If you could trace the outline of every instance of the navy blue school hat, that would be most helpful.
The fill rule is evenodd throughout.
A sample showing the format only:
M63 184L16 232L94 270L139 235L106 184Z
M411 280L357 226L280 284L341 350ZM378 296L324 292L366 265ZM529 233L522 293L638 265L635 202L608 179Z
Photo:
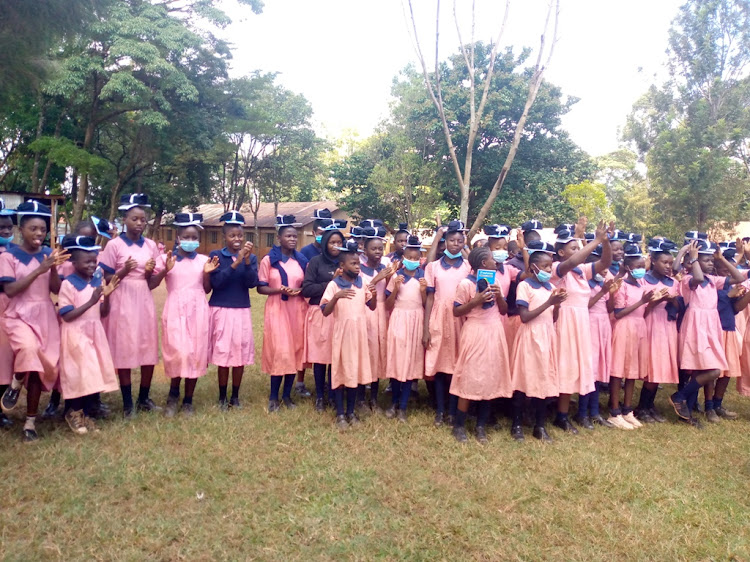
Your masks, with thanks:
M406 248L418 249L421 251L425 251L418 236L414 235L409 235L407 241Z
M626 232L622 231L618 229L615 229L610 236L610 241L619 241L621 242L628 241L629 234Z
M463 222L459 220L451 220L448 224L446 233L459 232L467 232L468 230Z
M727 242L720 242L718 246L722 252L722 254L726 259L730 261L734 261L737 253L736 244L734 241L729 241Z
M102 236L108 239L111 239L111 235L109 233L115 226L105 219L102 219L92 215L90 218L94 226L97 233Z
M627 243L629 244L625 244L624 251L624 258L631 257L643 257L640 246L632 243Z
M663 239L654 239L649 240L648 245L648 250L650 253L671 252L677 251L676 244L670 240L662 238Z
M137 193L135 194L125 194L121 195L118 210L123 211L127 211L135 207L151 208L147 195L142 193Z
M322 219L315 219L314 226L316 228L321 228L325 230L335 229L335 223L333 219L329 218L324 218Z
M600 256L601 256L603 251L603 247L602 244L600 244L596 246L596 247L591 253L591 255Z
M344 230L348 224L348 220L338 219L332 219L330 225L325 228L325 230Z
M585 241L590 242L594 240L595 238L595 233L592 233L588 232L584 234L584 240L587 240Z
M0 200L0 216L12 216L16 214L16 212L10 209L7 209L4 201L1 197Z
M488 236L488 238L506 238L506 239L510 237L510 228L508 225L498 224L491 225L487 225L483 227L484 234Z
M579 240L579 239L575 237L575 224L561 224L556 227L554 231L557 237L556 239L556 243L565 244L572 241Z
M295 222L297 218L293 215L277 215L276 220L276 226L277 230L286 227L298 227L302 224Z
M629 233L627 236L627 241L631 243L632 244L639 244L642 240L642 235L637 233Z
M51 209L47 206L35 200L32 199L20 204L15 211L19 218L26 216L34 216L46 218L51 217Z
M544 228L541 222L537 220L530 220L521 224L521 230L525 233L532 231L540 232Z
M547 253L553 255L556 253L553 245L540 240L536 240L528 243L526 249L529 254L532 254L536 252L542 252Z
M359 226L355 226L351 228L350 235L353 238L359 238L363 237L363 228Z
M360 222L359 226L363 229L368 228L373 228L384 227L383 221L379 219L368 219Z
M689 244L693 240L707 240L708 236L706 232L692 231L686 231L684 239L684 245Z
M359 246L358 241L349 239L351 240L346 241L343 246L339 248L341 253L359 253Z
M408 223L399 223L397 233L404 232L408 234L409 232L408 227Z
M713 242L709 242L703 239L698 239L698 254L708 254L712 255L716 253L719 249L718 245Z
M226 224L243 225L245 224L244 216L240 212L235 210L225 212L220 218L219 221Z
M181 227L194 226L198 227L200 229L204 229L201 225L203 219L203 215L199 213L177 213L175 217L173 224L175 226Z
M330 210L326 208L322 209L316 209L313 214L313 218L317 220L324 219L332 219L332 215Z
M97 245L95 240L93 237L83 236L79 236L68 234L62 239L61 245L64 249L69 250L97 251L101 249L101 246Z
M384 226L374 227L366 227L362 228L362 236L366 238L374 239L376 238L384 240L387 232Z

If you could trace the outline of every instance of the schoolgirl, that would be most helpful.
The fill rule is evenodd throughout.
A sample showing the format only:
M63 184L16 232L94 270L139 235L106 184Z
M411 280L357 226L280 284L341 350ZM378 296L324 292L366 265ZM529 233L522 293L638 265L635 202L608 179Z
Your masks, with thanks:
M404 251L407 245L409 236L408 223L399 223L398 229L394 235L393 242L393 251L386 256L389 261L390 262L403 260Z
M315 383L316 396L315 411L322 412L326 409L325 388L329 391L328 402L333 403L330 382L326 386L326 370L330 374L333 328L333 317L323 317L320 301L330 281L340 273L338 260L341 248L344 244L344 237L340 230L333 227L325 231L321 239L322 255L313 257L306 268L301 293L304 298L309 299L305 320L304 355L306 363L312 364ZM347 223L343 223L344 229Z
M334 323L332 346L332 387L334 391L336 404L336 427L343 430L359 423L359 418L354 411L358 385L372 378L368 345L366 309L376 310L377 300L360 276L359 246L357 241L351 240L340 248L339 263L341 273L328 284L320 303L324 316L333 315ZM344 389L346 389L346 410L344 410Z
M12 382L14 372L13 369L14 355L1 321L0 322L0 397ZM0 255L16 245L13 242L13 234L14 218L15 212L6 208L4 200L0 197ZM8 305L9 299L0 287L0 320ZM0 411L0 428L5 429L9 429L13 424L12 420Z
M552 441L546 430L546 399L557 396L559 391L557 337L553 323L566 296L566 289L554 288L550 283L553 267L554 247L540 240L527 242L526 247L529 257L529 272L532 276L519 283L516 294L516 302L522 324L517 331L511 354L513 399L513 418L510 435L517 441L523 441L522 417L526 398L531 398L531 408L534 414L533 437L546 442Z
M487 237L487 247L492 253L494 268L497 272L496 282L500 288L504 296L508 295L512 283L522 280L524 269L519 269L512 264L508 263L509 255L508 247L510 234L510 227L506 225L496 224L485 226L483 230ZM506 324L508 319L507 314L501 314L503 324Z
M168 293L161 318L162 332L162 355L165 375L170 379L170 388L164 415L171 418L176 414L180 393L180 383L184 378L184 395L180 411L188 417L194 414L192 399L198 378L204 376L207 371L210 336L209 328L211 313L205 295L211 292L210 274L219 267L219 256L208 257L197 252L200 242L202 213L176 213L173 225L177 228L176 251L169 251L162 259L160 276L165 276Z
M390 320L388 324L386 375L391 381L392 391L392 404L386 411L386 416L390 418L397 417L399 421L406 422L408 401L410 396L412 383L424 377L424 348L421 340L423 332L424 308L427 298L427 282L420 264L422 248L419 238L415 236L409 236L401 257L402 268L387 283L385 308L390 312Z
M331 213L329 209L315 209L313 216L313 233L315 238L313 242L303 247L300 252L309 262L313 257L321 255L323 250L322 241L322 237L325 231L333 222Z
M131 370L140 367L141 373L140 386L136 409L143 411L161 411L149 396L150 388L155 365L158 361L158 329L154 303L151 292L162 280L152 276L159 273L157 261L160 255L156 244L142 235L147 223L146 210L150 208L146 194L121 195L119 210L122 214L126 231L108 242L98 259L108 284L116 274L120 282L118 291L111 296L110 311L104 323L114 365L118 373L123 403L123 413L126 418L134 416L131 386Z
M624 245L628 242L629 234L618 229L615 229L609 233L612 258L612 263L609 268L609 272L612 277L622 277L625 275L625 271L621 269L624 257Z
M240 408L239 393L245 365L253 364L255 347L253 335L250 297L248 291L258 285L257 257L253 254L253 243L245 240L243 215L237 211L229 211L220 217L225 244L224 249L211 251L209 259L218 258L218 268L210 273L210 278L212 293L209 300L210 316L210 333L209 362L218 366L219 410L226 411L229 407ZM231 401L227 402L227 389L230 367L232 372L232 392Z
M496 263L491 250L486 246L473 249L468 258L473 273L459 283L455 296L453 313L455 317L464 319L461 329L458 355L450 392L459 398L453 434L459 443L467 441L465 426L470 401L479 402L476 429L476 439L483 444L488 441L485 427L490 413L491 401L498 398L511 398L513 394L509 356L501 316L508 311L501 287L497 284L489 285L486 280L477 281L479 270L494 269Z
M27 387L27 415L23 430L24 440L28 442L38 440L35 423L41 391L50 391L57 378L60 347L60 330L50 292L57 294L62 284L56 269L70 257L65 251L59 248L53 250L43 245L47 236L51 210L33 199L18 206L17 213L21 244L9 248L0 255L0 284L9 300L2 317L2 323L14 356L14 375L0 402L3 412L7 414L16 407L22 385Z
M100 248L93 237L72 234L65 237L62 242L62 247L69 252L73 270L62 282L58 302L58 312L62 320L60 356L60 384L65 403L65 419L72 431L78 435L98 430L92 418L85 415L87 402L98 399L99 393L118 391L119 385L106 335L100 318L106 317L110 309L109 297L119 284L119 278L114 276L110 284L105 284L98 266L98 252Z
M264 314L264 334L262 352L262 370L271 376L268 412L276 412L279 408L279 391L283 382L282 403L291 410L295 405L291 398L291 393L297 373L304 369L304 330L307 305L301 295L301 291L308 259L296 250L298 236L296 218L292 215L278 215L276 222L278 243L261 262L258 277L258 293L267 296Z
M567 297L561 305L556 325L558 358L559 395L557 415L554 422L554 426L574 434L579 433L568 417L571 394L577 393L584 398L584 405L595 397L595 378L592 364L589 307L591 288L588 281L607 271L611 263L611 249L606 225L602 220L598 225L593 239L581 248L580 241L584 235L582 231L583 225L560 225L555 230L557 237L555 249L560 260L553 269L552 283L566 290ZM601 243L602 255L599 260L583 265L587 258ZM592 421L582 416L581 421L585 429L594 429Z
M443 232L446 245L443 257L427 264L425 268L425 278L427 282L427 297L422 342L426 349L425 364L425 378L434 378L435 388L436 411L434 425L441 426L444 422L446 396L450 387L451 378L454 371L458 354L458 344L460 329L460 318L453 317L453 303L458 285L472 270L462 255L467 229L462 221L454 220L449 223L447 227L438 229L434 240L440 239ZM449 425L453 424L458 398L451 395L449 409Z

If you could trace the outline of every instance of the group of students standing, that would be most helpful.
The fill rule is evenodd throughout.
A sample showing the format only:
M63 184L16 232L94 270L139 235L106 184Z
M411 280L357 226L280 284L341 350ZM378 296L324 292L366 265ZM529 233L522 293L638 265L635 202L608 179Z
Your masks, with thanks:
M668 397L679 418L695 426L698 390L704 388L706 420L737 417L722 402L730 377L739 377L739 393L750 394L741 373L750 374L747 271L738 268L733 257L750 253L750 244L716 246L702 233L690 232L682 248L663 238L652 238L644 255L639 237L600 223L594 233L585 233L585 223L558 226L554 245L542 241L539 221L524 222L513 242L506 225L485 226L486 241L468 250L465 225L459 220L439 228L428 253L404 224L394 234L391 254L385 256L386 226L377 218L349 229L324 209L315 212L315 242L297 251L299 225L291 214L277 216L277 243L259 264L245 235L243 214L231 210L221 217L225 247L206 256L198 254L202 216L193 212L175 215L176 247L163 255L152 240L143 237L149 207L147 195L123 195L119 206L125 231L118 235L105 220L83 221L54 251L45 246L51 211L39 202L27 201L11 212L0 205L0 403L5 414L15 409L23 385L27 391L27 415L23 430L26 441L37 440L36 419L41 391L53 391L45 414L54 415L63 397L65 421L77 435L98 431L95 420L109 413L99 394L121 390L124 415L162 410L150 397L151 380L159 355L158 323L151 291L165 281L168 293L161 319L163 369L171 382L164 415L192 415L194 388L211 363L218 367L218 405L221 410L240 408L240 388L245 366L255 363L249 289L265 295L261 371L270 376L269 412L295 407L291 392L310 397L304 382L305 368L313 366L316 411L335 410L335 426L342 430L358 424L362 411L380 412L405 423L413 385L424 378L435 413L435 426L449 425L458 441L467 441L466 417L476 415L476 439L487 442L487 426L503 411L512 418L511 437L523 441L523 418L531 419L534 437L549 442L546 424L550 402L556 409L554 425L569 433L579 432L569 417L572 395L578 395L577 426L589 429L599 426L628 430L665 419L653 404L659 385L678 384L679 390ZM390 406L383 412L379 404L380 380L390 379ZM599 391L610 392L609 417L600 415ZM131 372L139 367L141 375L137 400L133 401ZM633 401L636 380L644 381L636 408ZM101 253L97 238L109 239ZM12 243L15 224L21 244ZM13 423L3 414L0 423L7 427Z

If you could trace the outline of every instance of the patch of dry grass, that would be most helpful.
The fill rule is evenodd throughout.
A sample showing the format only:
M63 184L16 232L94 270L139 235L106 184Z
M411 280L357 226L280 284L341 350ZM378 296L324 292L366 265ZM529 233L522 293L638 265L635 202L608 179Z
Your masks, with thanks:
M20 443L19 429L0 435L2 550L5 559L197 560L224 559L298 560L385 559L581 560L585 559L702 560L750 559L747 530L750 523L749 406L732 391L726 401L743 415L740 421L708 427L703 433L673 423L627 432L601 429L575 437L550 430L557 442L546 447L529 437L524 445L511 442L506 421L499 432L491 432L489 446L457 445L447 429L434 429L430 411L416 408L406 426L384 418L368 418L359 429L339 434L333 427L331 414L317 416L308 400L296 410L266 414L268 381L255 367L247 369L242 392L244 410L222 413L214 406L217 396L215 369L199 382L195 400L197 415L191 420L144 415L132 422L117 420L104 423L100 434L77 438L61 423L39 423L41 441L31 446ZM168 385L163 376L156 378L153 394L158 403L165 401ZM254 295L259 360L263 299ZM119 412L120 397L112 394L105 399Z

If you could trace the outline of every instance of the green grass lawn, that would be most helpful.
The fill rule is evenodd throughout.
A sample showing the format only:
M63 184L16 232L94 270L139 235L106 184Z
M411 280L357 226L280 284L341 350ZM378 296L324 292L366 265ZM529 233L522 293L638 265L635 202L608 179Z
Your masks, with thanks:
M75 436L60 422L38 423L41 440L29 446L20 441L20 426L0 435L0 514L2 559L195 560L231 559L288 560L398 559L433 560L750 560L750 524L750 403L732 391L724 402L741 413L741 420L695 430L672 422L629 432L601 429L570 437L550 428L555 443L545 446L530 437L521 445L511 441L505 419L501 430L491 432L489 446L457 444L447 429L434 429L430 412L424 407L413 412L407 426L381 417L367 419L360 427L341 434L333 428L333 414L317 415L308 400L295 410L266 414L268 379L255 367L247 368L242 391L244 410L221 413L215 406L217 394L215 367L199 382L195 396L196 416L189 420L145 414L128 423L118 418L102 423L99 435ZM260 360L262 299L253 296L258 364ZM152 394L157 403L165 402L168 385L162 374L156 378ZM119 413L120 396L112 393L104 398ZM664 392L657 402L667 412Z

